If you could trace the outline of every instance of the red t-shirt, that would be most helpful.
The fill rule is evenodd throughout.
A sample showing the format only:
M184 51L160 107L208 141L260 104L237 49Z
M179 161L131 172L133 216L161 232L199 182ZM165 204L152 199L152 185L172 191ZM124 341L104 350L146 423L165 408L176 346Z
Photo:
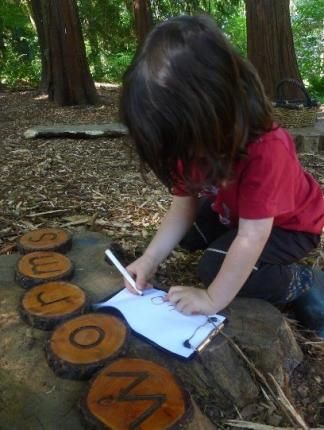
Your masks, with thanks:
M278 128L266 133L247 145L247 157L237 162L234 167L234 179L225 186L218 187L214 186L204 187L199 194L209 197L212 202L212 209L219 214L220 221L229 226L236 226L239 218L251 219L274 218L274 225L285 229L320 234L324 225L324 203L323 194L319 185L312 176L303 169L297 157L294 143L290 135L283 128ZM182 183L177 182L172 190L173 195L184 196L189 194ZM204 173L193 165L192 174L192 180L201 183ZM179 162L179 174L182 174L181 162Z

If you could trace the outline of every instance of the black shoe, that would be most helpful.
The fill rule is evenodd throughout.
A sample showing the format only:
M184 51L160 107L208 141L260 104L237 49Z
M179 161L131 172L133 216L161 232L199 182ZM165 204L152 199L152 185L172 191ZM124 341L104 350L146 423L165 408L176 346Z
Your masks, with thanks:
M293 309L296 319L306 328L315 331L318 336L324 339L324 272L319 270L313 270L313 278L309 290L292 302Z

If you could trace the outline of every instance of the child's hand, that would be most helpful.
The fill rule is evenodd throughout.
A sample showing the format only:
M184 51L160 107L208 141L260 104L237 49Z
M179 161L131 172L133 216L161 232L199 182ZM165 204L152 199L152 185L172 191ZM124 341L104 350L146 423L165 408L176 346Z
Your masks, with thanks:
M213 314L219 311L208 294L207 290L192 287L180 286L175 286L170 288L167 296L167 300L174 305L177 310L182 313L186 315L198 314L209 315Z
M136 281L136 287L140 290L144 290L142 289L153 287L148 282L154 275L157 269L157 267L153 260L144 254L139 258L126 267L127 270ZM136 293L133 287L125 280L125 286L131 293Z

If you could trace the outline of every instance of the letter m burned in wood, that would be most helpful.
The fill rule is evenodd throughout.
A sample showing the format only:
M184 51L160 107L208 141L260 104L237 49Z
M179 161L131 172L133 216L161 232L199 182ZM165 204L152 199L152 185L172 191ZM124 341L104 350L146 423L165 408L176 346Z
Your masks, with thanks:
M22 257L18 262L16 280L24 287L28 287L39 284L46 281L63 280L69 279L72 275L73 271L73 265L69 258L61 254L55 252L39 251L37 252L29 253Z
M178 430L186 428L186 423L190 421L192 416L192 407L188 393L184 390L179 381L165 368L153 362L147 360L126 358L120 358L107 366L98 375L92 383L81 408L82 413L87 421L94 423L99 427L112 428L118 430L126 429L131 430L150 430L155 429L164 430L171 429Z

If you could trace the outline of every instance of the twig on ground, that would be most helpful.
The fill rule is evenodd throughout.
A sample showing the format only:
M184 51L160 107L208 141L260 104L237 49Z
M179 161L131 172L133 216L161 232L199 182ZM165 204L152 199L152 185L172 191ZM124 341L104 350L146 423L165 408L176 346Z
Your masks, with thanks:
M301 416L296 410L288 399L280 386L274 377L270 372L269 374L268 374L276 389L278 394L278 400L282 406L286 411L292 418L300 427L300 428L304 430L308 430L310 428L309 427Z
M297 430L302 428L300 427L277 427L269 425L261 424L247 421L237 420L228 420L227 419L226 424L232 427L236 427L255 430ZM320 430L324 427L319 427L321 428L311 428L308 430Z
M281 410L292 425L296 425L303 430L309 430L309 428L302 418L293 407L284 394L281 388L275 378L270 374L271 379L274 384L278 394L275 393L269 384L266 378L256 367L236 343L231 338L231 337L222 332L221 333L229 342L234 349L235 349L248 365L249 367L255 374L259 380L264 386L271 396L273 401L277 407ZM265 392L261 386L261 390L268 401L269 398Z

